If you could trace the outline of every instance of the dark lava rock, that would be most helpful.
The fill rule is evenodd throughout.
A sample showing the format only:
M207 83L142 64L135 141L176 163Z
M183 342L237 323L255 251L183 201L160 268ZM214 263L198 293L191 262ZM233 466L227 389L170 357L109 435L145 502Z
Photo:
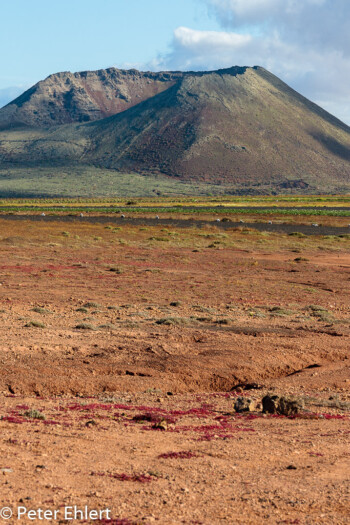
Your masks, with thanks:
M238 397L235 402L234 407L235 411L238 412L247 412L254 411L256 406L255 402L252 399L243 397Z
M267 395L262 399L263 411L264 413L277 414L288 416L294 415L298 413L303 407L303 403L295 398L281 397L274 395Z
M275 395L271 396L267 395L262 399L263 411L265 413L275 414L278 413L279 400L280 400L279 396Z

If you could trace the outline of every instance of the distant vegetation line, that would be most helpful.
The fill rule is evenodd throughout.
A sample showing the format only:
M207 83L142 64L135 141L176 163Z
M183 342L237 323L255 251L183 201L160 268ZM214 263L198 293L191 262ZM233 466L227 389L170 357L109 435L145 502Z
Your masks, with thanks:
M86 204L96 205L101 204L107 204L122 207L126 205L139 206L151 204L158 205L163 204L172 206L192 204L196 206L231 204L233 205L245 203L262 206L272 202L274 206L279 206L275 203L293 203L298 204L302 203L303 206L316 206L327 205L335 203L342 204L350 204L350 195L265 195L256 195L236 196L223 194L219 196L180 196L180 195L149 197L139 197L132 200L114 196L94 197L65 197L59 198L55 197L31 198L26 197L10 198L0 198L0 206L14 206L53 205L58 207L62 207L67 204L79 205Z
M278 215L311 216L315 215L320 216L345 217L350 217L350 209L346 210L342 209L338 210L323 208L312 209L300 208L280 208L282 207L260 208L253 207L241 208L227 207L223 208L215 207L201 207L189 206L183 207L179 206L139 207L132 207L128 206L115 208L110 206L109 207L89 206L76 206L66 209L61 206L12 206L0 205L0 213L7 214L18 212L37 212L58 213L67 212L67 214L82 213L99 213L114 214L112 213L145 214L152 213L156 214L163 213L180 214L178 213L191 215L196 214L237 215L247 214L266 215Z

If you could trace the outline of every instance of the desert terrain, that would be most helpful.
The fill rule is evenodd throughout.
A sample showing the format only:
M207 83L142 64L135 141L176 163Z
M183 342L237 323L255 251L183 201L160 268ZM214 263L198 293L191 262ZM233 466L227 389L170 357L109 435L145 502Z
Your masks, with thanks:
M7 523L42 521L49 523L174 524L347 524L350 519L350 360L350 250L349 235L308 235L256 230L247 226L221 228L214 222L198 227L189 220L187 225L118 222L111 217L100 223L58 217L37 221L0 216L0 287L1 497L0 508L11 508L0 513ZM293 415L262 413L262 398L268 394L294 398L300 407ZM236 413L235 402L251 399L251 411ZM327 218L328 227L346 227L348 218ZM72 514L74 506L96 514Z

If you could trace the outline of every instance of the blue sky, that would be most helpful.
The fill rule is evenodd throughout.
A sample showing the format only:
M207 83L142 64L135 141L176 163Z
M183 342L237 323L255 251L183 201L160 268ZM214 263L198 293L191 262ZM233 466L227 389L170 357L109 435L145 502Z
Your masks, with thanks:
M186 69L214 69L236 65L262 65L303 94L350 125L350 0L98 0L5 0L0 4L0 106L10 101L22 91L52 73L60 71L76 71L100 69L112 66L123 68L135 67L143 70Z
M30 0L10 0L2 3L1 10L0 35L1 54L0 63L0 89L20 84L32 84L54 72L69 70L74 71L101 69L111 66L124 67L136 65L142 67L149 63L162 53L166 53L171 44L174 30L181 26L187 26L197 30L204 29L219 30L220 26L214 17L209 17L206 5L195 0Z

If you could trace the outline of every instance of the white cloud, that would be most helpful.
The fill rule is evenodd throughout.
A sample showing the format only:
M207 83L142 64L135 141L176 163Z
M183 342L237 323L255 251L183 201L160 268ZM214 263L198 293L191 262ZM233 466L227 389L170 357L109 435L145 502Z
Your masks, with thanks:
M158 58L150 65L154 69L214 69L236 65L260 65L266 68L306 96L319 103L337 116L350 124L350 35L349 27L350 13L350 0L197 0L209 8L209 12L217 18L225 31L199 31L184 27L177 28L174 33L171 50L167 55Z
M320 7L328 2L328 0L207 0L207 3L216 10L217 15L221 17L223 24L233 24L250 21L259 21L269 19L280 18L286 15L297 15L305 11L310 8ZM331 0L333 2L338 0Z
M248 1L244 0L214 0L209 2L216 10L217 14L221 17L223 22L229 24L231 20L231 17L243 18L245 19L256 20L260 18L262 13L266 13L267 9L272 14L279 6L281 0L252 0ZM231 22L234 22L233 18Z
M238 56L245 47L249 45L252 40L251 35L242 35L234 33L207 31L199 31L184 27L180 27L175 30L173 39L172 52L162 61L173 69L200 69L217 68L218 56L220 56L220 65L232 65L232 59L235 54Z
M199 31L184 27L180 27L175 30L170 53L162 57L160 56L154 61L150 65L152 69L178 69L182 70L197 69L201 70L214 69L221 67L232 66L239 57L242 56L253 41L252 35L244 35L231 32Z
M212 45L225 47L239 47L245 45L251 41L250 35L243 35L235 33L208 31L202 31L194 30L184 27L180 27L175 30L174 35L175 40L181 45L189 48L196 49L204 45L208 47Z

